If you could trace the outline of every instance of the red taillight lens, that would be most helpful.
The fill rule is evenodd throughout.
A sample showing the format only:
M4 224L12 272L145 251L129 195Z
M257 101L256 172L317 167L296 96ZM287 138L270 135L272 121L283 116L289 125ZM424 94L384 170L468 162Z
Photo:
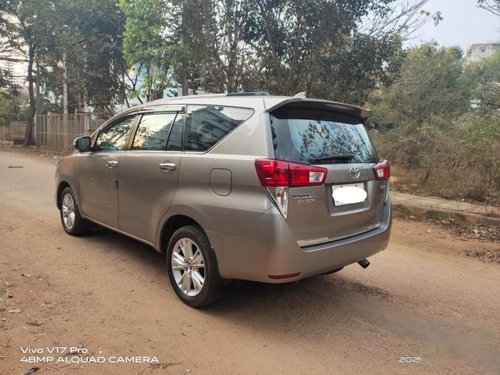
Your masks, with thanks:
M289 170L288 163L281 161L264 159L260 159L255 161L255 165L258 176L262 186L271 187L279 187L288 186L289 182Z
M327 174L327 169L313 166L287 162L283 161L268 159L259 159L255 161L256 172L263 187L284 187L305 186L320 185L325 182Z
M375 179L378 180L388 180L390 177L390 165L389 161L385 160L383 160L374 166L373 171L374 169Z

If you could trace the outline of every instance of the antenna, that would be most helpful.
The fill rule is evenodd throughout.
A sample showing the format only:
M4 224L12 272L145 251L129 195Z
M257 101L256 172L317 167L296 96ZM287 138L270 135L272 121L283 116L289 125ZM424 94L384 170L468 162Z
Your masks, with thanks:
M307 97L306 93L307 94L304 90L304 92L300 92L293 96L295 98L301 98L306 99Z

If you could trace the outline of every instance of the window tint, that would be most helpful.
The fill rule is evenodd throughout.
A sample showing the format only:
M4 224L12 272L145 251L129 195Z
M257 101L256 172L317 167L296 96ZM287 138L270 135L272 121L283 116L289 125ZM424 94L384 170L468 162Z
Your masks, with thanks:
M180 151L182 148L182 132L184 125L185 115L180 113L179 113L176 118L174 123L172 127L168 141L167 150L172 151Z
M155 114L145 114L142 118L135 135L133 143L132 149L137 150L165 150L172 122L173 122L176 116L176 113L159 113Z
M184 146L185 150L200 151L206 151L214 145L243 122L250 118L253 114L253 110L244 108L213 106L189 106L190 113L187 115L186 124Z
M94 150L99 151L114 151L123 150L126 145L127 141L133 125L135 117L129 117L121 120L100 132L97 138L95 145Z
M323 112L319 118L315 118L314 114L310 114L305 118L279 118L271 116L273 140L276 158L293 162L318 164L365 163L378 162L378 157L371 141L363 125L359 123L346 122L346 120L332 114L327 118Z

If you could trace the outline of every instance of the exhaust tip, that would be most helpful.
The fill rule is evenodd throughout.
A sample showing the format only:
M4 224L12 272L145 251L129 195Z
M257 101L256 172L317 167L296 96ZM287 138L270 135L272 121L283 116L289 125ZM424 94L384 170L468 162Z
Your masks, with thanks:
M370 264L370 262L366 259L362 259L364 260L360 260L358 263L362 268L366 269Z

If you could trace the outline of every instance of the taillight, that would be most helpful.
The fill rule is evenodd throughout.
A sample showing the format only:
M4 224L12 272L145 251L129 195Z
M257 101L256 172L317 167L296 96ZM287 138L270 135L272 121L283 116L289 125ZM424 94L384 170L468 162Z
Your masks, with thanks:
M373 167L375 178L377 180L388 180L390 177L390 165L389 161L385 160L381 161Z
M309 186L320 185L324 184L327 174L327 169L313 166L271 159L257 159L255 163L256 172L261 183L267 190L273 202L285 219L287 218L288 210L288 187Z
M263 187L285 187L289 185L289 169L288 164L289 163L275 160L259 159L255 161L256 172Z
M270 159L259 159L255 161L256 172L263 187L289 187L308 186L321 185L325 182L327 174L327 169L319 167Z

